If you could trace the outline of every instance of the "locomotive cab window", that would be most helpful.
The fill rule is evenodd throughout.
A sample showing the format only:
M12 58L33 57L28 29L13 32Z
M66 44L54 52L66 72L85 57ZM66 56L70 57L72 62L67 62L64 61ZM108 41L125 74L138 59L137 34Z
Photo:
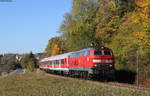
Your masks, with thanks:
M101 56L102 54L101 50L95 50L94 53L94 55Z
M110 50L104 50L104 55L107 56L112 56L112 54Z

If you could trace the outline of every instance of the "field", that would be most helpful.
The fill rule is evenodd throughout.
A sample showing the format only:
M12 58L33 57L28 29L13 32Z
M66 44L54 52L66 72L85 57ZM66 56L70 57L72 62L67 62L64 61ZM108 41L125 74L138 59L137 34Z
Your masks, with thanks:
M3 78L0 78L0 96L150 96L150 92L148 91L142 91L134 89L124 88L114 87L107 85L94 83L83 80L78 80L71 78L61 78L49 76L42 72L38 73L32 72L34 73L27 73L23 75L16 75Z

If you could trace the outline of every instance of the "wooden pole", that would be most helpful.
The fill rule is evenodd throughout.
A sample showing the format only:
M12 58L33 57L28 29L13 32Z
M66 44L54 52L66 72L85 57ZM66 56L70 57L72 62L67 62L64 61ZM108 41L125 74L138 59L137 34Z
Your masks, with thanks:
M136 69L137 73L137 86L139 86L139 47L137 50L137 71Z

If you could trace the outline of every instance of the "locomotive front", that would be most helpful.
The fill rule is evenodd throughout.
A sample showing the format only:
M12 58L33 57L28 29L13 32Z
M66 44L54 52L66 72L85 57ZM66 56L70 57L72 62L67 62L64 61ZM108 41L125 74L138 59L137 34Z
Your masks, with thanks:
M115 70L114 65L115 61L114 60L114 56L112 50L108 48L104 47L96 47L98 48L93 48L93 50L91 50L91 52L93 55L92 54L90 58L93 60L91 60L92 62L91 74L96 77L103 79L110 80L114 80L115 78L115 72L114 68Z

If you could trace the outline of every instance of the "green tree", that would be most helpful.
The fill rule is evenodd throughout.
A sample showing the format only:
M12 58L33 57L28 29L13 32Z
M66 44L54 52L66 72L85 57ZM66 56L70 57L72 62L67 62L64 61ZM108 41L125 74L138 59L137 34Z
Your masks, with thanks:
M25 68L30 71L33 71L33 69L38 67L37 64L37 60L32 52L29 54L24 55L22 59L21 58L21 62L22 68Z
M62 37L66 40L66 44L69 49L69 51L71 51L86 47L90 45L91 43L95 43L97 41L95 37L96 22L95 21L96 13L98 5L96 1L97 0L73 0L73 2L72 11L69 13L65 15L65 19L62 25L61 26L60 30L62 33Z

